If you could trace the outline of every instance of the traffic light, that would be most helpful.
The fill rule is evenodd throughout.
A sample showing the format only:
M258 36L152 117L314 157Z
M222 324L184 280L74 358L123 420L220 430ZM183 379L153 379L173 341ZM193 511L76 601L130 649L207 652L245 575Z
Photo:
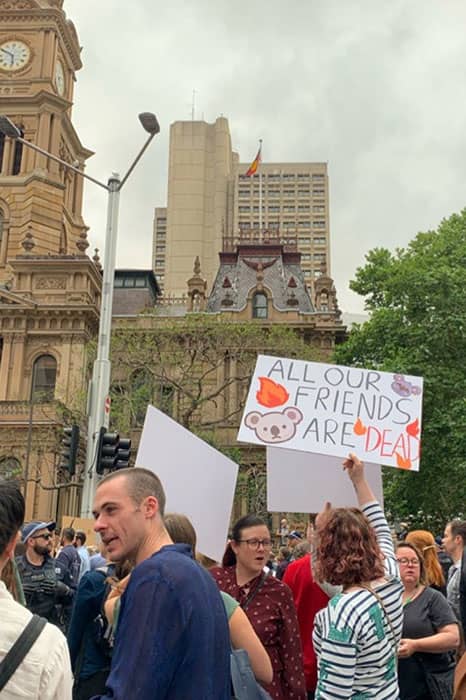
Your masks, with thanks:
M131 439L122 439L120 438L117 451L115 467L116 470L125 468L129 467L129 464L131 452Z
M113 470L115 466L119 440L119 434L115 432L109 433L105 427L101 427L99 435L96 453L96 470L97 474L103 474L105 470Z
M77 457L79 446L79 440L80 430L78 425L74 424L71 426L66 426L63 430L61 457L59 468L68 472L71 477L75 474Z
M99 434L96 456L96 470L97 474L102 475L105 470L110 471L127 468L129 465L131 450L131 439L120 439L118 432L107 432L107 428L101 427Z

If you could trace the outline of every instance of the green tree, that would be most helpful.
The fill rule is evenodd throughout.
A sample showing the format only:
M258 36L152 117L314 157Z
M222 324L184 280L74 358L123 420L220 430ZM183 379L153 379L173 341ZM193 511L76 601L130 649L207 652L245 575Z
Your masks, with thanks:
M393 517L403 519L410 518L413 524L439 530L448 518L462 513L466 505L466 210L442 221L437 231L419 233L407 247L391 252L383 247L367 253L365 266L358 269L350 287L365 298L366 309L370 312L370 320L352 330L346 342L337 348L335 358L338 363L415 375L424 376L423 420L421 470L419 474L386 468L384 478L387 506Z

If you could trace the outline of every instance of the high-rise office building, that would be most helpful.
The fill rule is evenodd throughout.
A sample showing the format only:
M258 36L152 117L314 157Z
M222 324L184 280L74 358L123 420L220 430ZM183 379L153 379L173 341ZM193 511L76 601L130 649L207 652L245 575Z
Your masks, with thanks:
M176 122L171 126L170 141L167 208L155 208L153 251L154 271L165 294L178 296L185 292L187 279L191 276L195 257L199 257L203 274L210 290L218 268L218 253L229 243L277 239L301 251L301 263L307 285L313 288L313 282L324 270L330 275L329 216L328 174L326 163L261 163L258 172L250 177L246 175L250 162L239 162L238 154L232 151L228 120L222 116L213 124L198 121Z

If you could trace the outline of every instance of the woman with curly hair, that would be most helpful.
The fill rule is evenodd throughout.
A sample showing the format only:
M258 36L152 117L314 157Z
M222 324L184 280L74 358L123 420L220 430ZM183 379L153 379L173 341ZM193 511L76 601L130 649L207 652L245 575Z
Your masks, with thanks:
M352 453L343 465L354 486L360 508L331 508L329 503L316 520L316 579L338 587L327 608L318 612L315 619L313 640L318 660L318 681L315 700L327 700L340 698L397 700L399 696L397 676L397 651L402 629L402 588L389 528L382 510L365 478L363 463Z
M446 596L446 583L442 568L437 555L437 549L434 536L431 532L423 530L415 530L408 533L405 538L405 542L414 545L420 552L423 558L425 576L427 585L441 592Z

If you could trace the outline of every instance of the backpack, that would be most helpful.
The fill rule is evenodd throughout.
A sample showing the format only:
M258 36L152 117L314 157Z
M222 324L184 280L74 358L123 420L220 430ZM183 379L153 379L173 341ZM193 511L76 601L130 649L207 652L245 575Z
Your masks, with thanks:
M232 691L232 700L271 700L270 696L260 685L256 680L252 669L247 651L242 649L232 649L230 656L231 679Z

